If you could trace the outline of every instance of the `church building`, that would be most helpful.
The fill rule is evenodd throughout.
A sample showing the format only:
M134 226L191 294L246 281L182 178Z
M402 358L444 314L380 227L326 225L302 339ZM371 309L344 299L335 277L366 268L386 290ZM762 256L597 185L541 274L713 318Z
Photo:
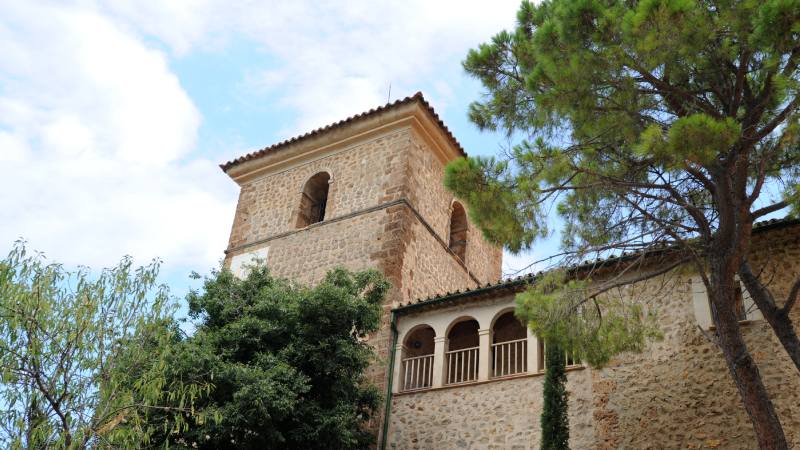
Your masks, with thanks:
M265 261L274 275L314 285L335 265L355 270L377 267L394 286L386 298L382 329L369 339L379 358L367 375L384 393L386 403L372 423L381 449L538 449L544 366L544 344L514 317L514 297L537 279L533 275L501 280L502 250L486 242L477 228L469 222L467 211L442 184L444 166L466 152L423 96L419 93L259 150L220 166L241 188L224 264L237 274L255 257ZM707 332L713 328L704 287L689 269L679 268L657 279L628 285L620 294L656 312L663 340L650 344L643 353L620 355L605 368L593 369L567 354L571 448L753 448L753 431L722 356ZM800 376L743 288L740 324L774 402L791 446L800 447ZM754 228L753 260L771 280L770 288L784 296L800 270L800 221L787 219L765 222ZM611 276L625 263L625 256L585 264ZM793 320L800 325L800 308L794 308Z

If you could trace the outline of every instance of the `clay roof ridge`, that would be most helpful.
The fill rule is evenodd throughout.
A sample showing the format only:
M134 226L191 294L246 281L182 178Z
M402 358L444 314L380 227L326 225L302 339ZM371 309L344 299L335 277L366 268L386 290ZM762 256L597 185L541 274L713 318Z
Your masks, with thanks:
M465 157L466 153L461 145L420 91L417 91L414 95L399 99L354 115L341 120L284 140L269 146L234 159L218 166L225 171L238 164L258 158L270 152L278 150L292 144L324 133L348 124L386 111L396 107L414 102L420 102L445 134L450 142Z

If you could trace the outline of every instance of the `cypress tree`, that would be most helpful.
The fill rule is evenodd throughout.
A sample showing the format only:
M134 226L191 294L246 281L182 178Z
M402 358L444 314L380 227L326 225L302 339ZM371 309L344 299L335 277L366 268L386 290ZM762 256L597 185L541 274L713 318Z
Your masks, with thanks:
M543 409L541 417L541 427L542 431L541 450L560 450L569 449L568 402L565 384L566 380L566 370L565 352L557 343L553 342L547 344L545 348L546 360L546 371L543 392Z

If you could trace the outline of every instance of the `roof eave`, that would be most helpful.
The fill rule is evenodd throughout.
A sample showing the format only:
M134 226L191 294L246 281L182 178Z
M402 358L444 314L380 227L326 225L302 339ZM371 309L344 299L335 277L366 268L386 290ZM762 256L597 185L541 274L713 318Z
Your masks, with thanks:
M438 135L441 142L453 152L455 156L466 156L466 152L422 94L418 92L416 94L359 114L326 126L278 143L227 162L219 166L225 173L238 182L249 174L259 169L259 165L256 161L267 159L271 156L292 149L311 149L326 145L331 141L346 139L350 134L367 133L382 123L382 117L388 121L399 119L404 116L416 115L425 119L421 121L431 125L424 127L429 131L436 129L432 134Z

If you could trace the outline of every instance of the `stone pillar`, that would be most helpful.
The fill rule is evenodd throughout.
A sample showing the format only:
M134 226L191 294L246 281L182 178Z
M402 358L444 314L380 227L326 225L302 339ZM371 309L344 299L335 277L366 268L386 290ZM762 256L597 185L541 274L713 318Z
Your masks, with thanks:
M404 346L401 344L397 344L394 351L394 361L393 380L392 393L398 393L402 388L404 380L402 379L403 375L402 366L402 362Z
M443 336L438 336L434 338L434 350L433 373L432 387L440 387L443 385L445 374L445 342L446 338Z
M539 366L539 351L538 338L533 334L529 328L527 328L527 373L535 373L539 372L545 368Z
M491 329L478 329L479 340L478 361L478 380L481 381L488 380L490 376L491 362L492 357L491 352Z

